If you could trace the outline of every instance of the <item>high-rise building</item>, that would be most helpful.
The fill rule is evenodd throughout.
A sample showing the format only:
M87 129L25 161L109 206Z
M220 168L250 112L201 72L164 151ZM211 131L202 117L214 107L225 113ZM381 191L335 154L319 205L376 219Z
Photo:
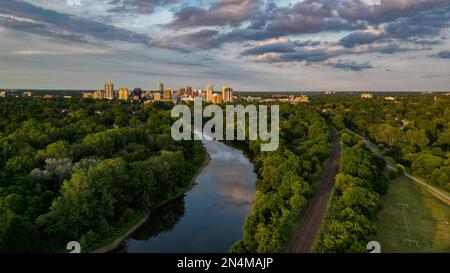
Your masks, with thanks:
M171 100L172 98L173 93L172 89L165 89L163 95L163 99L166 100Z
M118 92L118 99L121 100L128 100L129 98L129 90L126 88L120 88Z
M186 89L184 88L180 88L177 92L177 96L179 96L180 97L185 95L186 93Z
M165 92L164 91L164 84L160 82L159 82L157 87L157 91L161 93Z
M160 101L161 99L161 94L159 92L155 92L153 95L153 100L156 101Z
M193 90L191 86L187 86L186 88L186 92L187 96L191 96L192 98L193 94Z
M213 96L213 87L212 85L208 85L206 88L206 101L210 103L212 102Z
M227 102L233 102L233 90L232 88L228 86L224 86L223 88L222 86L222 101L226 103Z
M95 91L94 91L92 95L92 98L95 99L105 99L105 94L107 94L103 91L99 90Z
M143 90L142 94L142 98L145 99L150 99L152 95L152 92L149 90Z
M105 90L104 88L105 94L105 98L110 100L115 99L114 84L111 82L109 82L105 84Z
M141 88L134 88L131 95L132 95L132 99L135 100L140 100L142 97L142 92Z
M222 96L216 93L212 95L212 100L211 102L215 104L219 104L222 103Z

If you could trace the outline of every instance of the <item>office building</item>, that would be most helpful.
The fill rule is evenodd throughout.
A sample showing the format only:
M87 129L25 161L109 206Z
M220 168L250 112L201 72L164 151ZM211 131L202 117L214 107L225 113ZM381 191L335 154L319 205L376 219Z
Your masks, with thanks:
M173 93L172 89L165 89L163 95L163 99L166 100L171 100L172 98Z
M181 88L177 91L177 95L180 97L185 95L186 93L186 89L185 88Z
M118 99L121 100L129 100L129 94L130 94L128 89L126 88L120 88L118 92Z
M114 90L114 84L111 82L109 82L105 84L104 93L105 91L105 98L111 100L116 98Z
M140 100L142 97L142 92L141 88L134 88L132 91L132 99L135 100Z
M222 102L222 96L216 93L212 95L212 103L217 104L223 103Z
M233 90L232 88L228 86L224 86L222 89L222 101L225 103L229 102L233 102Z
M188 86L187 88L186 86L186 92L187 96L193 96L193 91L192 87Z
M212 85L208 85L206 88L206 101L209 103L211 103L213 98L213 87Z
M156 101L160 101L161 99L161 94L159 92L155 92L153 95L153 100Z
M157 87L157 91L162 94L164 91L164 84L160 82L159 82Z
M106 93L104 91L98 90L93 92L91 97L94 99L105 99L105 95Z

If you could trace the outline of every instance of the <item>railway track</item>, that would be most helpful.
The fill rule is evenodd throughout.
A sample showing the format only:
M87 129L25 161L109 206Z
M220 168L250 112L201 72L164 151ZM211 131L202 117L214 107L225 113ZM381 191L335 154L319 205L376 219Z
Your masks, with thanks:
M292 237L287 246L286 252L291 253L311 253L314 241L318 231L321 225L334 184L335 176L338 171L341 151L341 147L338 134L335 128L331 124L329 126L332 136L332 147L330 155L330 161L320 179L319 186L305 211L299 221L299 229Z

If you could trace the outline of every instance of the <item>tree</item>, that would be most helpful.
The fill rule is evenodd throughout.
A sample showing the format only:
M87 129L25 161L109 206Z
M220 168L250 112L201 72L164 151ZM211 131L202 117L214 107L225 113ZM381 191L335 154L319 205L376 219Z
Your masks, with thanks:
M338 130L341 130L345 128L346 127L344 121L344 116L340 114L338 114L334 116L332 122L333 120L333 123Z
M443 163L443 159L441 157L435 156L431 154L426 152L421 152L423 153L420 153L412 164L411 167L414 174L420 176L427 178L429 178L432 173L434 169L437 169L441 167Z
M65 141L57 141L57 142L50 144L46 147L46 149L38 151L36 158L39 160L44 161L51 158L58 159L60 159L71 158L72 156L71 148L69 143Z
M417 130L412 129L407 131L404 136L405 141L406 141L418 147L422 148L426 147L429 143L429 140L426 134L425 130L421 129Z
M379 198L377 194L370 190L362 187L355 186L351 186L346 188L342 193L342 198L343 202L347 207L351 208L356 211L360 211L364 215L368 216L372 216L376 210L378 206Z
M17 156L10 159L6 162L5 170L11 175L17 175L29 173L32 170L36 163L35 159L29 156Z
M391 147L401 138L402 134L399 128L386 124L379 124L381 125L376 125L372 126L369 130L371 137L376 140L377 143L382 143L386 144L390 147Z

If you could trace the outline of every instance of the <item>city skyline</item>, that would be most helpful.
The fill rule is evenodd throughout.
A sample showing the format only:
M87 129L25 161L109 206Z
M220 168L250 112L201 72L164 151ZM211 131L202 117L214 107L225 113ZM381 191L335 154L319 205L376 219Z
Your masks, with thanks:
M372 5L367 0L306 0L302 1L228 0L214 0L194 1L170 0L97 1L33 0L24 1L12 0L0 3L0 89L98 89L112 78L122 86L152 88L159 82L170 83L170 86L191 86L205 88L207 83L215 83L216 87L229 85L243 91L318 91L323 90L346 91L419 91L424 90L447 91L450 85L450 44L449 35L450 3L445 0L400 0L380 1L381 5Z

